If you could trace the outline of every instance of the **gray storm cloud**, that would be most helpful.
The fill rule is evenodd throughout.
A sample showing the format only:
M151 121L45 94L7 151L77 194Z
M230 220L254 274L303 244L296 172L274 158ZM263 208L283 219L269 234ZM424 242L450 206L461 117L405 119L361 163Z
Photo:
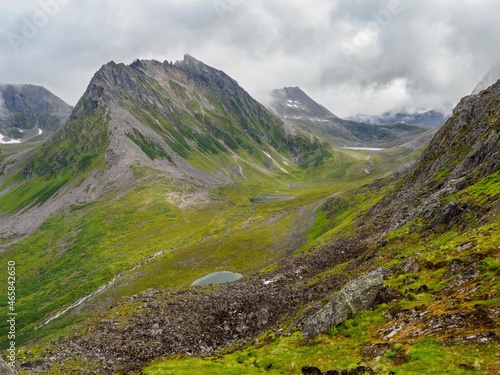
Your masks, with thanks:
M152 58L160 60L177 60L187 53L230 74L258 100L266 101L269 90L285 86L300 86L312 97L340 116L362 113L377 113L399 107L430 109L454 105L462 96L467 95L498 60L497 45L500 27L495 17L500 13L500 2L493 0L459 2L448 0L399 1L395 0L313 0L309 2L294 0L209 0L146 0L139 2L130 0L88 1L64 0L30 0L19 2L0 0L0 83L33 83L45 86L73 105L82 94L95 71L103 64L111 60L128 63L137 58Z

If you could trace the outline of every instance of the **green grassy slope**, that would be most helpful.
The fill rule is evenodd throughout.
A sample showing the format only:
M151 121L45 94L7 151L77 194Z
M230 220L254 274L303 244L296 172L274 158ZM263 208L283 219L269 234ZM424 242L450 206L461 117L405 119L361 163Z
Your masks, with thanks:
M18 319L19 343L25 343L34 339L53 338L66 332L100 306L102 301L109 303L150 288L157 288L186 286L196 279L210 272L227 269L248 274L276 261L292 250L307 247L313 238L307 236L307 230L314 222L318 204L331 194L354 188L370 181L386 171L382 168L372 175L365 174L363 158L355 159L348 155L334 153L321 166L309 168L289 167L290 173L262 173L251 164L241 163L245 179L235 185L224 185L210 192L208 198L196 205L180 208L176 196L197 195L201 190L163 178L159 172L149 169L137 169L136 174L142 182L127 194L110 193L94 203L73 206L47 220L36 233L10 247L8 254L0 254L0 262L13 260L17 262L18 291L17 308L24 313ZM46 325L42 323L79 299L92 293L123 272L116 282L79 312L66 314ZM265 194L295 196L293 200L253 205L250 198ZM154 261L145 264L148 259L160 252ZM136 271L128 272L134 267L142 264Z
M481 343L472 341L466 345L467 337L473 337L481 332L498 332L498 324L474 313L498 308L500 304L500 223L493 218L499 213L499 180L497 172L447 199L465 200L494 208L491 219L486 221L471 217L467 229L459 231L457 227L441 233L423 232L422 222L418 220L385 235L383 244L372 244L374 256L368 267L380 266L395 270L384 284L400 291L402 298L355 315L342 324L308 342L304 341L300 333L291 328L273 330L265 333L252 343L229 349L220 356L202 359L178 357L158 361L144 369L146 374L157 375L198 373L209 374L299 374L303 366L315 365L324 371L335 369L353 369L359 366L369 366L377 373L386 374L392 371L403 375L426 374L494 374L499 371L500 347L497 340ZM379 198L381 191L372 185L330 199L324 204L315 224L309 231L309 235L318 238L325 236L330 239L333 230L339 235L353 234L348 227L358 215ZM473 278L458 282L460 275L450 274L450 264L463 264L477 271ZM351 269L349 263L340 265L314 277L309 283L320 283L324 279ZM427 313L437 327L429 335L417 332L434 326L427 320L413 317L414 311ZM383 332L406 319L408 325L388 339L383 339ZM470 314L465 322L442 325L440 318ZM387 346L375 359L362 349L376 344ZM410 270L404 268L410 258L417 266ZM391 189L390 185L382 188L382 192Z

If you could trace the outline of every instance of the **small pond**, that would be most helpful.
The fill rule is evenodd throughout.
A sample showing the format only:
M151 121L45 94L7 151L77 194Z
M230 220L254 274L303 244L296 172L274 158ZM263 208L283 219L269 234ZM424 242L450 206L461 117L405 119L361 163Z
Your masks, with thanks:
M221 284L235 281L241 278L243 276L240 274L227 271L217 272L211 273L203 277L196 280L192 283L192 286L197 286L213 284Z
M250 198L250 201L255 204L282 201L294 199L296 197L289 195L274 196L270 195L264 195L262 196L261 196Z

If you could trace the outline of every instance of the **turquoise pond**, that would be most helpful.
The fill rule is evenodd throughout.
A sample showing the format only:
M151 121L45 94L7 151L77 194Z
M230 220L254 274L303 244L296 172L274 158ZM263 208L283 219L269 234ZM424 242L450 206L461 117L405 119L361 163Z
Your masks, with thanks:
M241 278L243 276L240 274L227 271L217 272L211 273L203 277L196 280L192 283L192 286L197 286L213 284L221 284L235 281Z

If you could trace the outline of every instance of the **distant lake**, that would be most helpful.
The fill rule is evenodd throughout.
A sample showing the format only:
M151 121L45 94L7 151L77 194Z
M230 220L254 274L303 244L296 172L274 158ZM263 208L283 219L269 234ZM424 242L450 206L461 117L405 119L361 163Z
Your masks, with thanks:
M235 281L241 278L243 276L240 274L227 271L217 272L211 273L203 277L196 280L192 283L192 286L197 286L213 284L221 284Z
M281 201L290 200L295 198L294 196L288 195L275 196L269 195L263 195L265 196L261 196L250 198L250 201L257 204L262 203L274 202Z

